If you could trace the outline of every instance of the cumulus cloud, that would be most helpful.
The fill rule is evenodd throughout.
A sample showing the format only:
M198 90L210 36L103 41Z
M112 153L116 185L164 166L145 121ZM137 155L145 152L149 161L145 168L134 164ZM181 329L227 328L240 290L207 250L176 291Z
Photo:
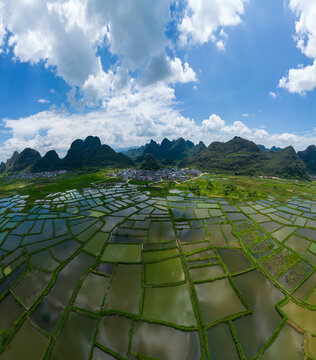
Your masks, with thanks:
M99 0L66 0L62 1L52 0L11 0L6 2L0 2L0 46L4 46L3 37L8 34L8 46L18 61L34 64L44 62L45 66L67 82L73 88L68 95L72 105L82 109L86 106L93 107L113 96L113 92L122 90L129 86L131 82L130 71L139 70L140 74L148 61L154 68L156 59L160 56L164 63L167 73L157 73L156 78L151 77L150 81L166 81L171 83L195 81L195 74L188 63L183 63L178 57L171 58L166 55L166 50L171 45L166 33L166 28L170 19L170 6L174 0L162 0L153 2L145 0L130 1L126 0L107 1ZM116 63L101 64L100 51L107 51L117 58Z
M87 107L95 107L105 103L108 99L137 82L145 86L160 82L164 82L172 86L177 83L196 82L197 76L189 64L178 57L175 52L174 45L166 32L172 18L170 8L177 0L161 0L157 1L139 0L117 0L113 1L95 0L14 0L6 1L0 0L0 49L11 50L16 60L33 64L44 63L47 68L66 81L72 88L68 96L71 105L80 111ZM241 20L240 16L244 10L244 0L215 0L211 1L189 0L183 1L184 13L177 12L181 42L186 43L202 44L208 41L216 43L218 48L224 50L227 37L224 27L238 24ZM112 60L107 63L101 63L101 52L109 53ZM4 42L6 34L8 41ZM131 74L137 78L132 78Z
M316 86L316 2L313 0L290 0L289 5L290 9L296 14L297 19L295 24L296 34L295 38L298 49L314 62L310 65L304 66L300 65L296 68L290 69L287 75L282 78L279 83L279 87L284 88L292 93L296 93L303 94L307 91L313 90Z
M292 145L299 149L305 148L309 145L316 142L316 129L310 133L298 135L289 133L273 134L264 129L251 128L241 121L227 122L217 114L212 114L205 120L198 122L191 118L182 115L175 97L175 93L173 89L161 83L158 87L141 87L136 91L128 91L122 92L111 98L106 107L84 113L75 113L71 114L66 110L51 109L31 116L18 119L3 119L3 128L12 135L0 148L0 157L1 161L10 157L15 150L21 151L25 147L35 148L43 154L50 149L55 149L60 155L64 156L72 141L77 138L84 138L89 134L99 136L103 142L115 148L131 146L139 146L147 142L152 138L160 142L165 137L172 139L182 137L197 142L202 139L207 145L213 141L226 141L235 136L240 136L270 147L274 145L282 147Z
M163 52L161 54L152 58L145 70L143 76L142 84L146 86L157 82L158 81L165 81L169 83L175 83L196 82L197 80L195 72L192 69L187 62L183 64L179 57L172 60L167 56Z
M241 16L244 12L244 5L247 0L214 0L210 1L200 0L187 0L188 5L185 11L185 14L178 27L180 32L180 45L193 44L203 44L211 40L212 42L216 43L217 47L222 50L225 48L225 40L227 39L227 35L223 29L224 26L231 26L239 24L241 21Z

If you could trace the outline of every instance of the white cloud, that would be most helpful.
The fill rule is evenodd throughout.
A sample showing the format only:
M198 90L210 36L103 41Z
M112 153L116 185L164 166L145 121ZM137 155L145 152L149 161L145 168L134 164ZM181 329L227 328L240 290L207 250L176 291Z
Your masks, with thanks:
M316 86L316 59L313 64L305 67L304 68L290 69L288 75L285 77L281 78L279 83L279 87L287 89L289 92L303 94L307 91L313 90ZM316 17L315 20L316 22Z
M4 38L6 31L4 25L2 13L2 9L4 5L3 4L1 0L0 3L0 55L2 51L1 47L3 46L4 42Z
M165 30L170 17L170 6L173 1L169 0L150 1L146 0L117 0L113 1L95 0L89 0L87 8L87 18L94 22L96 28L105 29L106 39L110 47L111 52L119 56L131 66L136 68L142 65L149 57L157 55L168 45L168 40L165 34Z
M316 86L316 2L313 0L290 0L289 5L290 9L296 14L297 18L295 25L296 33L295 39L297 44L297 48L308 57L313 60L312 65L303 66L300 64L295 68L290 69L287 76L282 78L279 83L279 87L287 89L289 92L303 94L307 91L313 90Z
M39 101L38 102L42 104L46 104L50 103L50 101L46 99L41 98L37 100Z
M8 44L17 60L34 64L44 62L45 66L61 77L73 88L68 96L72 105L76 105L77 109L82 109L86 106L94 107L116 95L116 91L122 91L134 81L130 76L130 71L136 70L140 75L148 62L147 71L159 56L164 61L168 73L157 73L155 79L151 76L150 82L166 81L171 84L196 81L195 73L188 63L184 63L173 54L173 58L166 56L166 50L171 47L171 43L166 34L166 30L170 17L170 6L174 0L161 0L157 1L139 0L130 1L126 0L107 1L99 0L34 0L30 1L22 0L10 0L0 4L0 46L4 46L2 40L7 28L9 36ZM116 62L102 65L98 50L107 51L118 58Z
M172 139L180 137L198 142L202 139L207 145L213 141L226 141L235 136L240 136L269 147L273 145L283 147L291 145L300 150L316 142L316 129L309 133L298 135L289 133L273 134L262 128L251 128L241 121L228 123L216 114L211 114L208 119L198 122L193 119L183 116L178 108L179 104L176 101L174 89L162 84L158 86L138 88L130 91L124 91L111 98L107 104L106 108L88 112L71 114L64 110L48 110L28 117L17 119L3 119L3 128L12 136L0 146L0 160L6 160L16 150L20 151L26 147L36 148L43 154L50 149L55 149L60 155L64 156L72 141L77 138L84 138L88 135L98 135L103 142L115 148L120 147L139 146L153 138L159 142L165 137Z
M278 94L272 91L270 91L269 94L270 97L275 98L279 95Z
M248 0L211 0L188 0L188 5L185 11L184 17L178 27L181 34L180 37L180 45L191 44L203 44L211 40L213 42L217 45L219 49L224 49L227 35L221 27L237 25L241 22L241 16L244 12L244 3Z
M144 85L150 85L159 81L165 81L168 83L177 83L196 82L197 80L195 72L192 69L187 62L183 64L179 57L172 60L167 56L163 52L160 55L152 57L149 63L144 72L144 77L142 83Z
M173 16L178 16L180 38L187 43L202 44L210 40L214 42L220 50L224 50L227 37L224 27L239 24L246 0L214 0L210 1L198 0L183 1L184 13L171 13L170 6L177 0L161 0L157 1L139 0L117 0L113 1L95 0L14 0L6 1L0 0L0 48L6 46L6 50L11 50L16 60L35 64L43 62L47 68L66 81L72 88L68 95L69 104L79 110L89 107L105 106L108 101L122 91L132 90L135 84L148 86L163 82L173 87L176 83L197 82L197 76L190 64L180 59L171 40L166 33L170 21L176 20ZM112 60L102 64L100 56L101 51L110 53ZM4 44L2 40L8 34L8 44Z
M249 117L249 114L248 113L244 113L243 115L242 113L242 117Z
M211 131L218 130L222 129L225 125L225 121L219 116L215 114L213 114L208 118L210 119L204 120L202 122L202 128L207 132Z

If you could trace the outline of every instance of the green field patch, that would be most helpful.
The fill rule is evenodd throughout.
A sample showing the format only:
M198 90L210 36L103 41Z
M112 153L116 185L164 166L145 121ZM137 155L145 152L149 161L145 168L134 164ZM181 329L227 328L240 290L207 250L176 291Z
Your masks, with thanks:
M270 222L272 221L268 222L260 224L260 226L264 228L267 232L271 232L270 233L279 229L283 226L282 225L276 222Z
M209 224L211 225L207 225L210 235L210 242L212 246L219 247L225 247L227 246L225 238L222 232L221 233L221 229L220 225L216 224Z
M196 290L197 296L200 306L203 320L206 325L218 320L241 313L247 311L233 288L228 279L221 279L213 282L197 284L194 285Z
M146 251L144 251L142 253L142 258L144 262L150 262L162 260L179 255L179 253L178 249L168 249L164 250Z
M237 337L242 347L245 357L249 359L256 355L278 327L282 320L274 305L284 296L262 273L257 270L241 275L234 277L234 281L237 287L248 303L251 307L252 313L246 316L241 317L233 321L233 324L237 334Z
M20 318L23 312L23 308L19 305L14 297L9 293L0 303L0 314L1 312L0 321L0 331L4 330L8 332L14 324L14 322Z
M316 357L316 337L311 337L309 340L308 349L309 347L309 352L315 359Z
M108 240L109 235L108 234L108 233L99 232L93 236L85 245L82 249L88 252L96 256L98 256L103 247Z
M240 212L234 212L232 213L226 213L226 216L232 221L237 221L249 219L242 213Z
M73 239L69 239L50 248L55 258L60 261L64 261L65 260L75 253L77 249L81 246L81 243Z
M23 277L13 289L14 294L16 294L22 302L26 308L30 308L41 294L44 290L48 283L51 277L51 275L47 273L41 272L33 269L24 277Z
M172 222L165 221L162 223L161 236L161 241L163 242L167 241L171 241L176 240L176 236L174 231Z
M304 297L305 298L315 285L316 283L316 272L312 272L314 273L312 274L293 292L293 296L300 301L303 301Z
M100 320L98 331L96 339L100 344L106 347L126 358L129 342L129 337L131 324L131 320L127 318L118 316L102 316Z
M82 232L78 235L77 236L78 239L84 242L91 238L92 235L98 231L103 224L103 222L101 221L99 221L97 222L84 231Z
M279 276L278 281L282 286L282 287L288 291L289 291L297 285L304 278L312 271L312 267L304 261L302 260L296 263L280 277Z
M155 243L160 242L160 238L162 222L151 222L149 230L148 241L148 243Z
M109 278L90 273L89 273L83 282L79 291L76 298L74 305L81 308L97 312L100 310L102 302L104 297L107 292L109 283Z
M238 240L232 233L232 225L228 224L222 224L221 227L225 238L229 247L240 247Z
M209 250L205 250L198 252L193 253L195 254L187 255L186 257L186 261L189 261L201 259L207 259L211 258L216 257L215 251L211 249L207 249Z
M304 238L301 237L294 234L290 236L290 237L285 243L287 246L291 248L300 255L303 255L306 251L308 248L310 244L310 242Z
M196 218L201 219L209 218L209 213L207 209L194 209L194 212L196 216Z
M85 360L89 357L90 349L92 344L96 326L97 324L97 320L75 313L71 312L68 317L66 322L63 328L57 337L52 353L51 358L52 360L67 359Z
M104 310L117 310L126 312L131 313L138 314L140 304L142 288L141 289L142 269L142 265L127 265L119 264L113 278L104 306Z
M302 351L304 340L304 336L295 331L290 325L286 324L281 330L277 337L269 348L266 350L261 358L263 360L273 360L277 359L298 360L304 360L304 352Z
M211 266L206 266L194 268L190 269L190 274L192 281L201 281L219 277L225 275L225 273L223 269L220 265L215 265Z
M208 237L204 228L200 228L202 229L191 229L179 230L178 233L179 238L181 242L199 242L207 239Z
M131 349L134 354L141 354L155 359L178 360L199 360L201 355L200 350L199 337L197 332L193 332L177 330L168 326L164 326L145 322L136 322L134 325L132 343Z
M206 209L219 209L219 205L215 203L198 203L197 206L197 208Z
M262 264L271 275L277 278L284 272L293 264L297 261L298 257L296 254L284 248L281 252L274 255Z
M124 217L111 216L107 216L108 217L104 218L105 220L105 224L102 228L101 230L104 232L111 232L115 226L124 220Z
M312 243L309 248L309 249L312 253L316 255L316 243Z
M95 210L86 210L79 213L79 215L81 215L85 216L98 218L107 215L105 214L109 212L110 211L103 212Z
M285 305L281 308L281 309L290 320L296 324L301 328L315 335L316 335L316 311L314 310L309 309L299 305L291 301L290 301Z
M141 258L141 245L137 244L108 244L103 253L101 257L101 260L105 262L116 262L129 263L140 262Z
M281 241L285 240L288 236L296 230L296 229L297 228L293 227L286 226L274 232L273 233L272 235L278 240Z
M240 250L224 249L218 249L218 252L225 264L229 271L229 272L233 273L243 271L253 266L251 262L246 258Z
M86 270L93 262L94 258L84 253L80 253L67 264L59 273L56 281L48 294L32 314L32 320L45 330L51 332L54 328L61 315L65 309L67 304L81 277Z
M248 214L254 214L258 212L250 206L239 206L240 210L245 213Z
M143 315L146 318L175 324L175 325L188 327L197 326L197 322L194 313L188 289L187 284L169 287L156 288L145 288L145 293Z
M252 214L248 216L250 217L250 218L256 222L260 223L269 221L270 219L270 218L262 214Z
M217 359L238 360L239 358L235 342L234 342L228 323L222 323L207 330L208 347L211 359Z
M26 319L23 324L19 331L15 334L8 347L4 351L1 355L1 359L7 360L20 359L42 359L44 356L44 352L48 342L48 339L39 331L34 327L28 319Z
M60 264L53 259L49 250L44 250L42 251L37 253L31 256L30 261L31 264L38 268L52 271L56 269L59 265Z
M181 244L182 251L186 254L194 251L198 251L209 247L210 245L211 244L207 241L203 241L203 242L188 244L184 244L186 243Z
M145 280L146 284L157 285L172 283L176 283L184 280L185 278L180 258L171 259L151 264L145 265Z

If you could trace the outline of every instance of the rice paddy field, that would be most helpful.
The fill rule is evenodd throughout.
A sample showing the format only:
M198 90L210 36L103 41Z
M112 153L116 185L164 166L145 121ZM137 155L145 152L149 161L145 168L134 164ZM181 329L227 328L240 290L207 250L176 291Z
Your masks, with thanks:
M246 199L223 197L220 190L205 186L198 195L188 184L161 191L125 183L94 183L79 187L46 192L31 186L14 194L4 193L0 202L0 359L76 359L123 359L214 360L254 359L273 360L277 359L298 360L316 359L316 197L311 189L291 190L278 183L278 194L273 194L274 182L269 193L258 181L258 185L252 185L260 196Z

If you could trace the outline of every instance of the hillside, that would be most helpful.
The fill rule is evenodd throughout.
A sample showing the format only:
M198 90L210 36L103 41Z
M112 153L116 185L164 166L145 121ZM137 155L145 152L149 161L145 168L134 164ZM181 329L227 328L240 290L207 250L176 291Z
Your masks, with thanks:
M170 141L168 138L164 138L160 145L157 141L152 140L147 144L136 149L132 149L126 152L126 154L133 159L137 159L139 157L143 157L147 154L153 154L155 158L159 159L182 160L186 158L198 155L200 152L206 148L205 144L201 141L200 143L196 145L192 142L188 140L184 140L183 138L178 138L180 139Z
M298 155L306 165L308 171L313 174L316 174L316 146L314 145L310 145L312 146L307 147L307 149L303 151L299 151L298 154Z
M41 156L39 152L33 149L27 148L25 148L21 153L15 152L14 153L11 158L8 159L6 163L2 163L0 171L1 171L1 173L7 172L5 173L11 172L9 173L25 172L30 171L33 165L38 162L41 158Z
M20 153L16 152L13 155L6 163L2 163L0 169L0 173L15 173L32 171L33 172L51 171L63 169L71 170L76 169L106 167L124 168L133 165L133 161L124 154L115 152L109 145L102 145L100 139L97 137L88 136L85 140L77 139L71 145L66 155L63 159L60 159L55 150L48 151L43 157L35 150L27 148Z
M292 145L277 152L260 150L256 144L250 141L235 136L233 139L225 143L217 142L213 142L197 156L183 162L182 165L187 165L194 166L202 170L218 173L226 173L240 175L262 175L284 177L298 178L307 179L306 167L304 163L297 155Z

